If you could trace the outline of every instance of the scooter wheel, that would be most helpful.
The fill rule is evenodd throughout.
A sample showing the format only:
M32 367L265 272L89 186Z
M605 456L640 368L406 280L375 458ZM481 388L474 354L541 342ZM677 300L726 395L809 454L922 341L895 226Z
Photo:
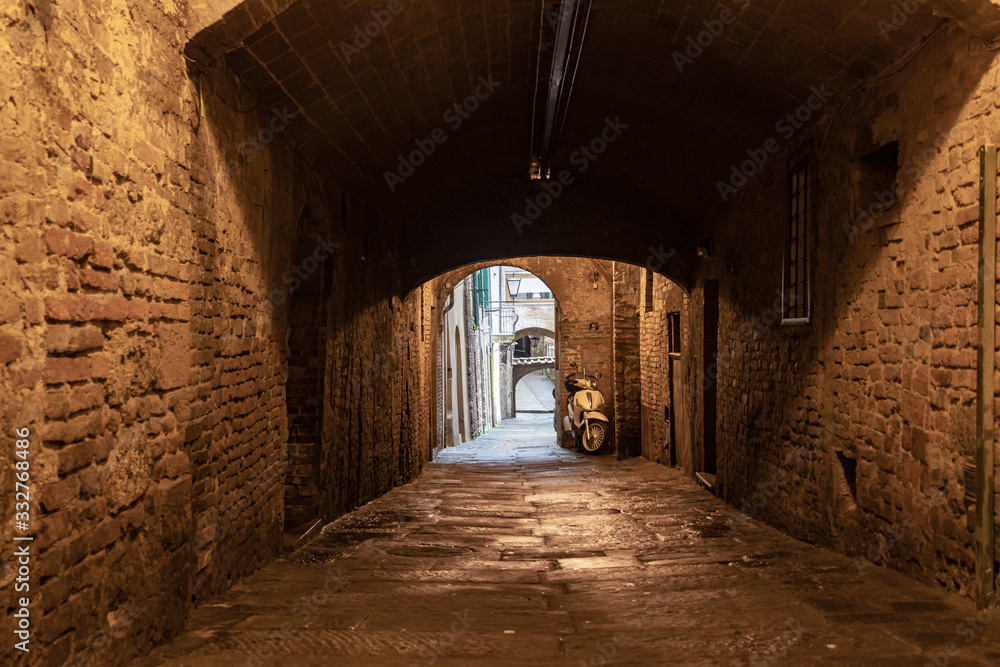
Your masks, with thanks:
M605 424L599 421L595 421L589 424L589 438L585 429L581 437L581 446L584 452L590 454L597 454L602 448L606 438L606 431Z

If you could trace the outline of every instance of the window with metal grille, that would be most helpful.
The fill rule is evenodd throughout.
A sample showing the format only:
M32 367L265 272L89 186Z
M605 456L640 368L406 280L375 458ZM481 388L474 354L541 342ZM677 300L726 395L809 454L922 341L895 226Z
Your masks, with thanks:
M784 305L783 322L807 322L810 316L809 261L809 215L811 200L809 170L809 160L803 160L791 170L789 186L789 213L788 234L784 260Z

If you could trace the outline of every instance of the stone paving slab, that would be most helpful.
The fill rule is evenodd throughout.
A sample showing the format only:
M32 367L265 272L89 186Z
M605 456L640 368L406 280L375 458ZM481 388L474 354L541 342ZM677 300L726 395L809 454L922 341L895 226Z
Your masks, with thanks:
M245 580L193 613L186 633L133 664L209 666L224 665L716 665L1000 665L1000 623L995 612L977 612L971 601L873 565L860 571L852 559L794 539L756 521L737 518L733 510L676 471L639 460L618 462L611 456L589 457L557 447L548 417L522 416L477 441L441 452L421 477L325 527L312 543Z

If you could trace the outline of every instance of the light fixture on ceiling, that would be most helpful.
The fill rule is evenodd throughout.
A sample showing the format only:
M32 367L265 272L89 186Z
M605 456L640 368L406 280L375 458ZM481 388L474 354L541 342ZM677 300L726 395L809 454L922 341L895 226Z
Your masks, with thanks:
M712 251L712 242L711 238L706 238L699 243L697 247L697 256L702 259L706 259L711 257Z
M542 178L541 171L541 160L537 157L532 157L529 168L529 180L539 180Z

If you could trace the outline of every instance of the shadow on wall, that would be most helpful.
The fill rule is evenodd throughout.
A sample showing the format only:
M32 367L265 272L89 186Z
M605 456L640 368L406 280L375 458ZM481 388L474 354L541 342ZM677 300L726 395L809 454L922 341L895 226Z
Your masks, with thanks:
M912 519L879 561L964 592L970 586L973 556L962 472L972 454L975 394L978 158L986 100L995 99L996 56L953 26L937 34L930 45L899 72L854 96L850 104L791 149L788 158L762 168L762 181L781 185L769 191L755 183L745 186L732 210L714 215L717 257L702 266L691 306L697 314L705 307L701 285L713 277L721 281L718 374L719 409L720 475L726 479L726 499L738 507L761 493L761 485L777 478L788 480L755 511L791 534L851 553L865 553L908 514ZM808 324L781 327L782 261L773 249L786 244L788 219L773 212L788 209L789 167L807 157L811 182L809 250L813 316ZM939 52L952 54L947 68L931 65Z

